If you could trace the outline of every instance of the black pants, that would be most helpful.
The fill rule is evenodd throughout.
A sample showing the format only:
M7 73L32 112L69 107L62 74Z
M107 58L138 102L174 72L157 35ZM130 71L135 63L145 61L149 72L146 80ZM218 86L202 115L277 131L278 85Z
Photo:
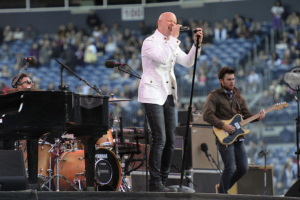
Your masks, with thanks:
M167 180L170 169L171 162L174 148L175 138L175 130L176 126L175 117L175 106L173 96L169 95L164 105L151 104L145 103L143 104L148 121L152 134L152 141L150 141L151 145L149 160L149 169L150 175L149 186L152 187L158 186Z

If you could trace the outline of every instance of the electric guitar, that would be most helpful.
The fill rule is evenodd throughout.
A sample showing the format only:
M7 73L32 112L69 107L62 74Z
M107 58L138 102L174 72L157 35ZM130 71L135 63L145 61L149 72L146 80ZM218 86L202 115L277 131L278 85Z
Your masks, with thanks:
M225 145L229 145L233 143L239 136L248 134L251 131L248 129L244 130L242 127L255 120L260 117L260 114L258 113L249 118L245 120L242 119L242 115L241 114L237 114L232 118L229 120L222 120L225 124L229 124L235 127L235 131L233 134L229 134L229 133L222 129L219 129L215 127L213 127L213 130L215 134L219 140L221 144ZM278 103L271 107L263 111L266 114L276 109L276 110L280 111L283 107L288 107L289 105L288 103L284 102L282 103Z

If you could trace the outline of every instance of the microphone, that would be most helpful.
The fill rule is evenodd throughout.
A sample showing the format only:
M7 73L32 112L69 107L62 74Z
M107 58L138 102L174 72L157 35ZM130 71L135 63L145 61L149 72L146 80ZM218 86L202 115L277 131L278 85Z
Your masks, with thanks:
M260 157L264 156L262 155L266 155L270 152L269 151L265 151L263 150L259 152L258 155Z
M208 152L208 147L206 143L202 143L200 147L201 149L205 154L209 161L210 162L209 156L207 150Z
M30 57L24 58L24 59L26 62L32 65L36 65L37 64L37 60L36 57L32 56L28 56Z
M127 65L124 63L119 63L112 60L109 60L105 61L105 66L108 68L112 68L124 65Z
M190 29L190 27L186 26L181 26L180 29L180 31L189 31Z
M195 29L194 28L193 33L197 33L198 31L199 30Z

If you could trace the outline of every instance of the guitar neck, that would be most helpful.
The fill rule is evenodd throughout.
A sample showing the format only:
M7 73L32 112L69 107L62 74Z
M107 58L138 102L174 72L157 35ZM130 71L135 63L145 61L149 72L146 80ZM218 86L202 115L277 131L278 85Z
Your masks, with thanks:
M259 118L260 114L258 114L260 113L256 114L249 118L241 122L240 123L240 124L242 127L255 120L258 118ZM266 114L274 110L274 109L275 108L271 107L269 108L265 110L264 109L265 114Z

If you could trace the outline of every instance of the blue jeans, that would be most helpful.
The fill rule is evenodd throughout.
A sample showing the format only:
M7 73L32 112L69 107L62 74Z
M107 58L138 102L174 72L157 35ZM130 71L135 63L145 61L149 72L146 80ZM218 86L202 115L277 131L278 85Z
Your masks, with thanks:
M155 187L162 184L162 182L166 182L170 169L171 162L174 148L175 138L175 130L176 126L175 117L175 106L173 96L169 95L166 101L162 106L155 104L143 103L148 122L151 129L152 134L152 138L149 159L149 170L150 174L149 187Z
M245 175L248 170L248 165L247 156L245 148L244 143L243 141L236 141L230 145L226 146L221 144L217 140L217 145L222 159L224 164L224 170L221 179L219 187L219 193L227 193L228 190L244 175Z

